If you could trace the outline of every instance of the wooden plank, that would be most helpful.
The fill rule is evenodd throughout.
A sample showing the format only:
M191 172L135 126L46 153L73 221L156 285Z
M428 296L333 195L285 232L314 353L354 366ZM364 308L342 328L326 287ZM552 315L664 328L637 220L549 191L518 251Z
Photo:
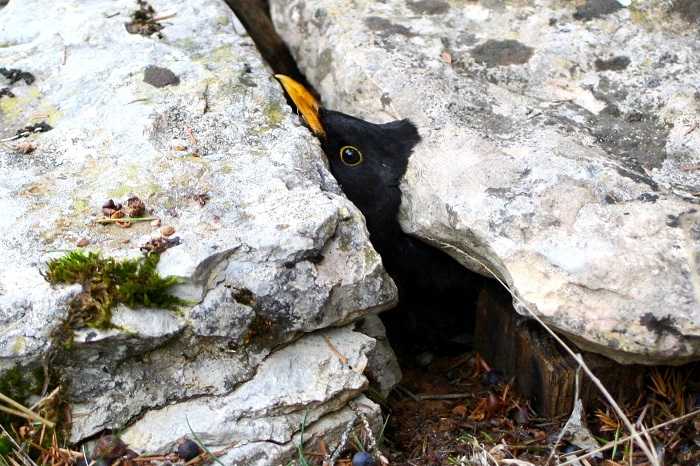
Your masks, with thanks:
M515 377L515 387L519 394L530 400L534 410L542 417L551 417L571 414L575 393L575 377L577 365L573 359L560 348L558 343L535 321L519 315L514 309L509 295L500 286L494 285L485 288L480 295L476 318L475 349L494 370L501 370L510 378ZM580 351L588 365L619 403L633 402L644 389L644 378L648 368L638 365L622 365L598 354ZM585 374L580 372L580 395L587 413L603 406L600 393ZM576 349L575 345L567 341L572 348Z

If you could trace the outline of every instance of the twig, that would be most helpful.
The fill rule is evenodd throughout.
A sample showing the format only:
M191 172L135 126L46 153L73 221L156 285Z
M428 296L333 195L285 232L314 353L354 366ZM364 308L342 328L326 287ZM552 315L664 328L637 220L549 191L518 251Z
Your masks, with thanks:
M348 364L348 359L343 356L334 346L330 341L325 335L322 335L322 337L331 350L344 364Z
M517 294L513 292L499 276L487 265L478 258L470 256L463 251L449 244L431 238L427 238L430 240L445 247L453 250L460 254L465 256L478 263L495 278L528 313L535 320L542 326L581 367L593 383L600 391L623 422L630 433L630 436L637 444L647 456L653 466L661 466L652 447L646 443L635 427L624 413L622 409L599 379L593 373L587 365L580 354L576 353L547 325L541 320Z
M355 415L359 417L365 429L367 435L368 441L368 451L375 451L377 447L377 443L370 424L368 418L364 412L360 411L356 405L353 401L349 401L348 404Z
M192 144L197 144L198 142L196 138L190 129L185 123L183 126L183 128L192 142L194 143Z
M409 390L401 385L396 385L395 389L400 391L409 396L412 400L416 402L420 402L421 400Z
M25 417L37 422L44 424L52 428L55 426L55 423L45 419L27 408L19 403L18 403L7 396L1 393L0 394L0 400L16 408L19 412L15 410L1 406L0 405L0 410L23 417Z
M140 217L134 218L124 217L119 219L107 218L95 220L95 223L99 224L103 224L123 222L143 222L148 221L157 220L157 217Z
M475 396L470 393L456 393L454 394L432 395L416 395L417 401L430 400L445 400L456 399L469 398Z
M59 386L54 389L51 393L41 399L28 409L33 410L37 408L42 404L51 399L60 391L61 387Z
M0 336L2 336L8 333L15 327L18 325L27 318L30 314L28 313L18 319L14 322L1 331L0 332Z
M173 13L171 14L170 14L154 18L150 21L155 22L164 20L169 19L176 16L177 14L178 13Z
M326 460L324 460L324 464L327 461L329 466L334 466L339 457L344 450L345 446L352 431L357 416L353 414L352 418L348 421L337 446L330 457Z
M603 452L618 445L622 444L632 439L632 435L628 436L622 437L614 441L609 442L603 446L595 450L589 451L577 458L558 464L558 466L563 466L576 463L575 462L579 459L587 457L600 452ZM690 413L651 427L643 429L640 433L649 433L688 418L700 415L700 410L697 410Z
M469 354L467 354L460 357L451 365L447 368L447 371L454 369L465 363L469 361L473 356Z

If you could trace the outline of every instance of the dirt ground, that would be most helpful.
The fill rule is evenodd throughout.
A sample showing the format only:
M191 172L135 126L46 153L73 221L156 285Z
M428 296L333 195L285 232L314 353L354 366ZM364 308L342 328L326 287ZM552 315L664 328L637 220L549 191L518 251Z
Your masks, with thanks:
M586 456L573 441L573 432L563 431L568 417L541 419L530 409L527 400L522 399L512 390L510 381L475 354L471 353L451 358L438 358L427 368L403 368L405 378L384 404L389 417L384 452L392 465L467 465L516 464L521 461L537 465L556 464L585 455L581 461L573 464L636 465L651 464L643 452L627 440L594 456ZM658 426L666 421L670 423L653 431L650 435L662 465L700 465L700 387L689 382L695 367L690 366L683 369L669 368L650 371L648 388L634 405L622 407L627 416L640 427ZM587 413L587 425L600 445L625 437L628 433L611 410ZM548 459L554 449L556 459ZM682 414L688 417L673 422Z

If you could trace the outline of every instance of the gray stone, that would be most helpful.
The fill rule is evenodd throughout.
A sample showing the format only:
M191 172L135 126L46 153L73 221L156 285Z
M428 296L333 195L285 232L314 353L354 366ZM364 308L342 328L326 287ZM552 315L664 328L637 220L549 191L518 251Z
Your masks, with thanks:
M327 107L379 123L410 116L424 138L411 160L403 188L402 223L404 230L444 249L473 270L500 278L514 294L515 307L524 314L531 312L587 350L598 352L624 363L681 363L700 358L700 314L695 294L698 284L696 220L692 217L700 190L700 141L697 92L700 38L695 24L658 3L636 2L626 9L622 2L588 2L585 8L550 0L521 5L499 2L451 2L431 12L401 1L337 3L331 0L270 1L273 20Z
M122 439L138 451L147 450L159 453L172 452L176 439L194 433L206 445L225 445L237 440L247 443L258 443L269 449L270 441L279 444L286 444L293 449L292 437L305 420L310 426L325 414L339 410L366 389L367 379L361 374L367 364L366 352L374 346L374 341L346 326L311 335L270 355L258 368L258 373L250 380L226 395L213 397L200 397L149 411L145 416L123 432ZM323 336L349 361L344 364L324 341ZM262 387L275 387L275 391L263 390ZM322 405L317 400L326 400Z
M397 292L368 241L360 212L345 199L323 163L318 143L292 117L277 82L270 76L249 39L236 32L241 26L223 2L166 0L152 4L158 16L174 15L159 22L164 27L150 36L130 34L125 26L139 5L131 0L57 3L40 0L15 0L0 12L0 62L34 74L36 81L10 84L14 98L0 97L0 138L11 139L19 128L44 120L54 129L28 137L35 150L28 153L15 150L21 141L12 139L0 148L0 207L4 217L0 232L0 374L15 365L32 369L50 358L71 400L72 441L126 426L129 443L147 452L167 447L188 431L187 418L213 446L233 435L245 443L249 459L265 454L267 438L289 443L298 432L305 412L319 435L344 427L336 413L368 385L363 371L376 340L352 330L352 322L393 306ZM174 227L174 245L161 254L158 272L184 281L171 292L190 303L179 310L114 308L113 329L78 328L69 351L61 328L80 285L49 285L41 274L47 261L81 245L115 259L140 257L142 245L163 239L160 226ZM121 203L137 195L157 221L136 223L129 228L96 224L108 199ZM329 327L325 334L352 363L345 367L315 332ZM149 431L151 418L169 414L170 430ZM143 76L154 67L168 70L169 84ZM212 411L236 425L208 419ZM238 464L246 463L244 454L229 452ZM277 456L280 461L294 451L290 446Z

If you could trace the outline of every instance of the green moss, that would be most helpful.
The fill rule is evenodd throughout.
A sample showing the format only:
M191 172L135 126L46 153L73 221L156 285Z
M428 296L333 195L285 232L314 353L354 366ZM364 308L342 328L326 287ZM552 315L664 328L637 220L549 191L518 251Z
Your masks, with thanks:
M75 200L73 203L73 209L75 214L78 215L85 215L89 212L90 208L90 203L86 200L82 199L80 200Z
M349 236L343 235L339 237L338 242L338 249L343 252L347 252L351 250L352 243L352 239Z
M108 197L115 198L120 198L132 194L133 190L133 188L127 184L121 184L120 187L108 192Z
M23 378L23 371L20 370L19 366L13 366L0 380L0 392L17 402L24 405L32 393L32 384ZM4 425L10 424L9 423L8 419L12 419L8 413L0 412L0 422Z
M276 332L274 324L271 318L265 315L257 314L248 325L247 331L247 335L244 341L245 346L249 345L260 346L273 341L276 339Z
M275 126L282 122L286 114L282 111L281 106L279 101L273 100L265 109L265 114L269 120L270 126Z
M152 183L138 186L128 185L130 184L120 185L120 187L108 192L108 197L113 198L121 198L130 196L133 194L144 198L153 193L158 193L163 190L157 185Z
M23 337L19 336L16 339L14 344L12 345L11 350L12 354L18 355L19 354L24 350L25 346L25 340Z
M163 278L155 271L160 255L152 253L141 259L117 261L113 258L104 258L98 253L75 250L60 258L47 262L48 271L43 274L49 283L80 283L83 287L83 292L73 299L64 327L68 336L68 346L72 342L73 330L87 326L103 329L112 327L111 320L111 309L121 303L133 307L138 306L163 308L176 310L177 306L187 304L183 300L167 293L170 287L181 282L178 278L170 276Z
M242 288L240 289L236 289L232 294L232 296L236 302L244 305L249 306L253 305L255 301L252 291L246 288Z
M43 451L50 449L55 433L57 441L62 444L67 436L67 431L63 428L65 400L62 391L58 391L38 406L34 411L44 418L57 424L53 429L45 425L46 431L42 433L42 429L35 426L25 431L26 437L17 438L17 434L30 422L23 417L0 411L0 423L10 435L15 437L14 441L18 444L24 444L27 448L22 452L33 460L39 459ZM14 401L26 407L37 400L31 397L41 397L46 384L46 393L52 393L57 387L56 383L60 378L55 371L40 366L30 370L17 364L0 376L0 392ZM0 458L6 458L8 453L13 450L13 442L1 441L0 446ZM3 436L0 440L10 440Z

